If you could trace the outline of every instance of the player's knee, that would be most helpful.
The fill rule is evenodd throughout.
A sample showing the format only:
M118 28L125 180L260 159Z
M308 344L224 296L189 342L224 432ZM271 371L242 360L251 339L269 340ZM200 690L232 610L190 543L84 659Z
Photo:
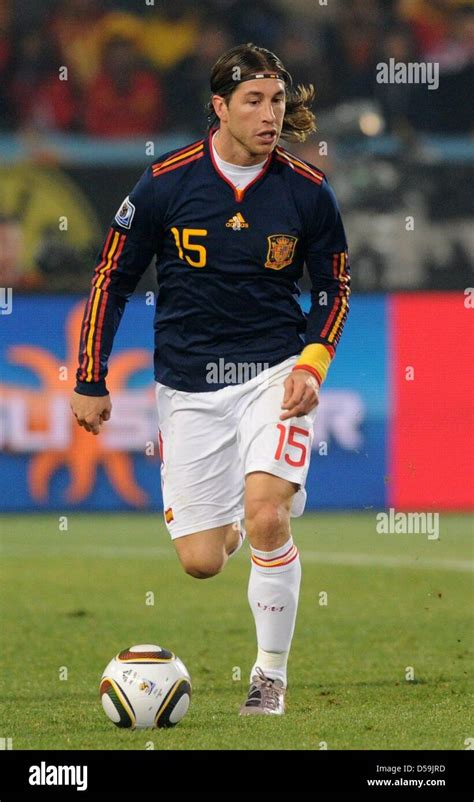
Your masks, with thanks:
M289 523L288 511L284 505L270 502L250 503L248 506L246 520L246 528L251 541L259 544L265 550L270 550L276 547L274 542L279 542L281 535L288 529Z
M204 579L212 577L219 573L223 569L225 558L213 557L200 558L197 556L190 556L181 560L184 569L187 574L198 579Z

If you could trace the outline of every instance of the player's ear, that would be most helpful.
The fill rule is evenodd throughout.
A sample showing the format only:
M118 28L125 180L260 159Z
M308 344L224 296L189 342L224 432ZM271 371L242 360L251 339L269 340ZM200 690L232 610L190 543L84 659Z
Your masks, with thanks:
M227 104L225 100L222 96L218 95L212 95L212 101L213 107L216 115L221 122L227 122L228 118L228 113Z

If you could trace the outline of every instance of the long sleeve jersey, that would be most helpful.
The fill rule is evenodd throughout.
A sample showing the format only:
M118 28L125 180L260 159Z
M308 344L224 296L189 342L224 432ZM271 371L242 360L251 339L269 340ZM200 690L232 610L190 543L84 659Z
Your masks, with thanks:
M82 326L76 392L88 395L105 395L108 360L125 305L155 255L158 286L154 323L155 336L154 373L156 381L184 392L202 392L220 389L223 385L207 382L209 365L217 362L274 365L294 355L299 355L296 366L311 371L321 384L333 357L348 313L350 278L346 238L337 202L324 173L278 145L267 159L260 173L243 191L235 188L219 170L214 158L210 137L166 154L150 165L122 204L113 221L98 256ZM310 312L304 315L298 300L300 280L305 264L312 283Z

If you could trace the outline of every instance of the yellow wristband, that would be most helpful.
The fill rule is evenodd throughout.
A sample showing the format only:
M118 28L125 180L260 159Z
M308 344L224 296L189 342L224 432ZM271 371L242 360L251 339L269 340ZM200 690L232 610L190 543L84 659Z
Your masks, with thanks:
M306 346L303 350L295 365L295 369L312 368L318 374L321 383L326 376L330 364L332 359L332 355L331 351L322 344L317 343Z

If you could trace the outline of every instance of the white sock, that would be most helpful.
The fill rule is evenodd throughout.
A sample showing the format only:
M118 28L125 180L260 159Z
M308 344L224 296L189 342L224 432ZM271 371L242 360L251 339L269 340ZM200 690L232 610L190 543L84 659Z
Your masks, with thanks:
M255 620L258 649L257 657L251 672L252 677L258 665L270 679L280 679L286 687L287 681L287 662L295 625L298 603L301 574L301 567L299 553L291 538L280 548L267 553L251 548L252 564L248 589L248 599Z

